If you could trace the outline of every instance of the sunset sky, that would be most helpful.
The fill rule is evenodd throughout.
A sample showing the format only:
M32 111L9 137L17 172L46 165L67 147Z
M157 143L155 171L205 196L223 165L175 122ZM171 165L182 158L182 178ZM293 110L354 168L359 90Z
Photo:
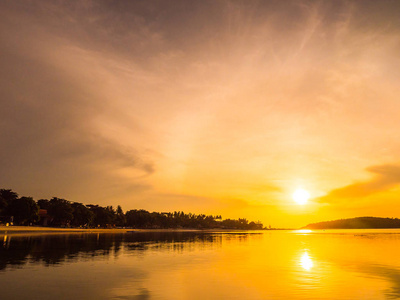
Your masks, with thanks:
M182 211L195 213L221 214L223 218L243 217L276 227L299 227L311 222L358 216L400 217L400 1L124 1L28 1L2 0L0 4L0 167L0 188L11 188L20 194L40 199L55 196L88 204L121 205L124 210L142 208L151 211ZM306 189L312 196L307 205L297 205L291 195L298 188Z

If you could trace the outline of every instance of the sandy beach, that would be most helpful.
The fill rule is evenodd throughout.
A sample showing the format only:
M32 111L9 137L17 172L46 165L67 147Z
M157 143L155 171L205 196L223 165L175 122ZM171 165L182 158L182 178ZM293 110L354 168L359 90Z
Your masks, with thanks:
M45 233L49 233L53 234L60 233L116 233L139 232L182 232L215 231L231 231L233 230L219 229L215 229L213 230L209 229L205 230L197 229L143 229L121 228L114 228L110 229L98 228L100 229L92 228L88 229L80 228L58 228L50 227L28 226L0 226L0 234L24 234Z
M73 232L104 233L124 233L133 230L131 229L97 229L93 228L89 229L77 228L56 228L50 227L28 226L0 226L0 233L9 233L7 234L16 233L69 233Z

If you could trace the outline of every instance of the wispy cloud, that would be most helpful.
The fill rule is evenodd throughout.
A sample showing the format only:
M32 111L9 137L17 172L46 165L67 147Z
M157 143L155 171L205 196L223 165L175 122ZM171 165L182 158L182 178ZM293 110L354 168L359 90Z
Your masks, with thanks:
M369 181L358 182L330 191L327 195L320 198L319 199L320 202L336 203L347 199L367 197L376 193L383 192L400 184L400 166L398 165L384 164L386 165L380 165L368 167L366 170L374 175Z

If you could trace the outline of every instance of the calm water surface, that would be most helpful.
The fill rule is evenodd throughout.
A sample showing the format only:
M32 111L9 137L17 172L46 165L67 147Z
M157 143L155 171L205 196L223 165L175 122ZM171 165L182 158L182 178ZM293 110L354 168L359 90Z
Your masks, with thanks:
M7 299L303 299L400 299L400 230L329 230L308 232L292 231L232 232L197 233L199 232L103 234L15 235L0 235L0 299Z

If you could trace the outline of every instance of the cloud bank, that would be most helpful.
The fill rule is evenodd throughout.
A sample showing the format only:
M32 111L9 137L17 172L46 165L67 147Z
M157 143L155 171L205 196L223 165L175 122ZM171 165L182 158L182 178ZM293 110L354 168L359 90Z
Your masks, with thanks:
M398 165L384 164L386 165L380 165L368 167L366 170L374 175L369 181L359 182L348 185L331 191L325 196L319 199L320 202L331 202L335 203L344 199L361 198L367 197L374 194L386 191L396 186L400 185L400 166Z

